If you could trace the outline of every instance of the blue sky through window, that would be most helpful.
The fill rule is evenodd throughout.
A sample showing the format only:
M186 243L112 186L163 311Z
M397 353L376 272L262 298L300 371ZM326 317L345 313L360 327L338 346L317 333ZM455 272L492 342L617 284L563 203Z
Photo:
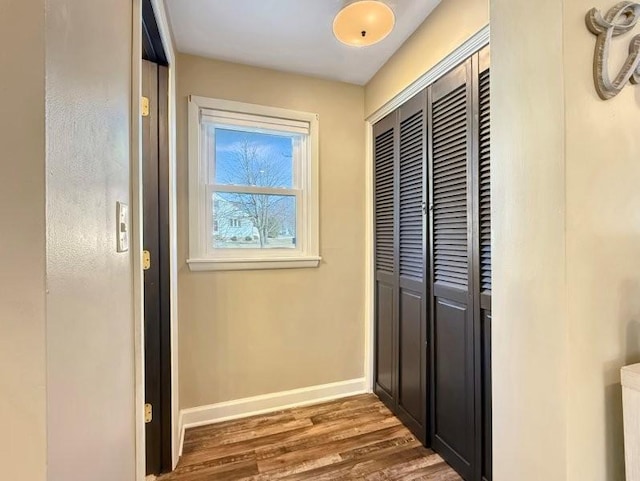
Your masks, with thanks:
M246 185L277 188L293 188L293 146L294 136L271 134L215 128L215 152L216 156L215 177L215 182L219 184L236 185Z

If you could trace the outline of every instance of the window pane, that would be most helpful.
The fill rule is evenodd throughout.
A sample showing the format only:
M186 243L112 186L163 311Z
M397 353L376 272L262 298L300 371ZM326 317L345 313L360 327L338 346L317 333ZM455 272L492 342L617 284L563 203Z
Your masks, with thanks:
M214 193L212 197L213 205L213 240L212 244L214 248L291 249L296 248L296 196L230 193Z
M227 185L241 185L278 188L292 188L294 183L293 168L294 143L301 137L294 134L288 135L280 135L215 128L215 183Z

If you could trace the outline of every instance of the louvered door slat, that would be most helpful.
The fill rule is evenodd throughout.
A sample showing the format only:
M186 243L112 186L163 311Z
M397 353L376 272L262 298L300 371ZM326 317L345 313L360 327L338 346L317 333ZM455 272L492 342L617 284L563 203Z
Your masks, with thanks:
M453 112L453 115L457 115L460 109L466 107L465 99L458 97L445 97L438 105L434 105L433 108L434 115L447 115ZM447 125L435 126L433 128L433 132L436 132Z
M433 138L433 196L434 212L433 217L434 239L434 280L466 290L468 285L467 222L467 142L468 135L467 114L467 95L466 86L462 85L434 103L432 112Z
M480 261L481 291L491 291L491 208L490 185L490 93L489 89L490 71L486 70L480 74L479 83L479 171L480 231Z
M423 112L421 110L400 122L399 143L400 160L399 197L400 202L399 211L399 267L400 275L418 279L423 279L423 215L422 210L423 194L424 120Z
M450 139L456 136L456 123L462 121L463 123L466 119L466 113L462 114L458 112L453 111L449 111L436 114L434 111L434 116L445 117L449 120L448 124L438 127L434 127L433 134L433 139Z
M394 273L394 142L394 132L392 128L375 137L375 221L376 225L375 240L375 264L377 270L389 273Z

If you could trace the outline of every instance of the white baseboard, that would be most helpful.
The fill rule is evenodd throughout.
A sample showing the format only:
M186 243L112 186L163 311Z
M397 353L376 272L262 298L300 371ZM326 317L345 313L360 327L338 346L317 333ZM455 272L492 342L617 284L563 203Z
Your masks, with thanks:
M209 405L186 409L180 411L180 456L182 453L185 430L189 428L197 427L291 408L309 405L369 392L365 378L356 379L267 394Z

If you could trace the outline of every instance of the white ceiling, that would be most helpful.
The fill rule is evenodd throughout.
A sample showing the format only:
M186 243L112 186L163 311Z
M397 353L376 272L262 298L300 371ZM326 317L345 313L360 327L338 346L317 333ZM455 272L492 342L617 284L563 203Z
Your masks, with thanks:
M396 27L388 37L376 45L364 48L347 47L334 38L332 30L333 18L343 5L343 0L167 0L169 15L178 50L182 52L217 59L338 80L362 85L366 83L428 16L440 0L392 0L386 1L396 13Z

